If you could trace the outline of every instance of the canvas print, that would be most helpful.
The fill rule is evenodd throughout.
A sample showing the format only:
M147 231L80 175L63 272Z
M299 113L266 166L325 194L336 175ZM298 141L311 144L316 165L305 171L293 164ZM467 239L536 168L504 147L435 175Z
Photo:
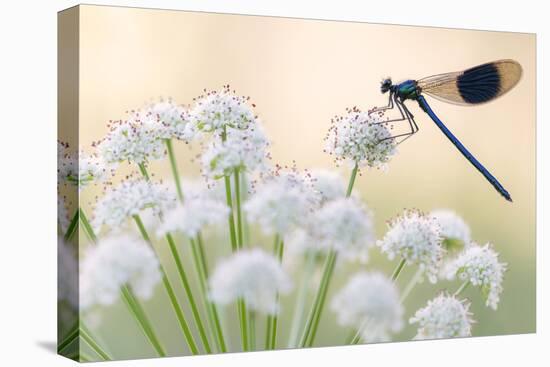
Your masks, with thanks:
M535 104L536 38L531 34L146 9L82 5L59 12L58 233L58 352L79 361L97 361L470 337L535 332Z

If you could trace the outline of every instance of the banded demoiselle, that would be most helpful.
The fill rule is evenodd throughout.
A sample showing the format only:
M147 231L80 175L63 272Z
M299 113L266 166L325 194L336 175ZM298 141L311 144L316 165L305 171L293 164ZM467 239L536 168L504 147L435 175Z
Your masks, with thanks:
M474 167L483 175L504 198L511 202L512 198L508 192L492 174L481 164L451 132L433 111L424 96L425 94L445 102L461 105L477 105L491 101L503 95L515 86L520 80L522 73L522 66L514 60L499 60L472 67L462 71L439 74L416 80L407 80L397 84L393 84L391 78L383 79L381 86L381 93L389 93L389 101L387 106L372 110L368 113L393 109L396 105L402 118L387 120L381 123L408 121L411 130L405 133L392 136L391 139L402 138L400 143L416 133L419 129L412 114L404 102L408 100L416 100L420 107L434 122L445 135Z

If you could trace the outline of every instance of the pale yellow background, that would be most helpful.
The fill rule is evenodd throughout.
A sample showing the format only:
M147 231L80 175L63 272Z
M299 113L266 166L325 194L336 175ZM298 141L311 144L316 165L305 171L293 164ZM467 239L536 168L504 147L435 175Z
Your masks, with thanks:
M86 149L105 134L107 120L124 118L126 110L141 106L152 98L171 96L179 103L189 103L206 88L217 89L228 82L239 94L250 95L271 139L273 161L286 164L296 161L299 168L334 167L330 157L322 152L331 117L354 105L364 109L385 104L387 96L380 95L379 84L382 77L392 76L395 81L462 69L496 59L513 58L525 68L522 80L511 92L494 102L475 107L461 107L429 99L433 108L446 124L511 193L515 203L507 203L456 150L413 101L409 104L421 131L399 147L399 153L391 162L387 173L375 170L362 173L356 186L375 213L379 238L385 231L384 221L409 206L425 210L448 206L463 215L472 227L473 237L481 243L492 241L511 269L507 272L501 306L496 313L485 308L478 292L469 289L465 294L474 301L472 308L479 323L474 328L474 335L533 332L535 328L535 36L530 34L504 33L339 22L137 9L85 6L81 8L80 101L80 142ZM442 283L435 286L420 286L407 305L407 317L440 289L456 289L455 283ZM335 326L334 316L327 310L320 327L319 344L326 345L348 334ZM198 174L197 164L189 162L193 153L184 144L176 144L180 170L191 177ZM152 170L160 176L170 177L168 162L152 164ZM393 265L374 255L373 266L389 271ZM349 272L343 272L332 285L336 289L347 279ZM97 192L86 191L83 202L90 202ZM405 339L412 337L413 329L407 329L400 338ZM125 331L109 330L115 338ZM403 282L411 276L411 272L403 274ZM287 328L287 316L283 316L283 328ZM156 320L169 326L170 321Z

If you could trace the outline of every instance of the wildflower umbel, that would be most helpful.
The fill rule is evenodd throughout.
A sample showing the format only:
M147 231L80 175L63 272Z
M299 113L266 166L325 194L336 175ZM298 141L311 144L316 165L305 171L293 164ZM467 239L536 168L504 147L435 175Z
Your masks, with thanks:
M395 139L391 139L391 134L386 123L383 122L378 114L369 114L354 107L347 110L345 116L337 116L332 119L332 124L325 139L326 143L325 151L332 155L337 163L348 161L353 165L357 164L361 167L366 166L374 168L385 168L385 165L396 152L396 146Z
M126 161L136 164L142 164L154 160L162 159L166 156L166 152L163 138L164 134L163 130L159 128L159 124L153 119L144 118L140 112L134 111L127 120L123 120L111 121L108 126L109 130L108 134L99 142L93 144L98 148L103 159L108 163L117 163Z
M292 286L290 278L284 271L278 260L273 256L259 249L243 250L220 262L216 268L210 280L211 291L210 296L214 302L225 305L233 302L242 297L245 301L249 309L266 314L276 314L279 309L277 294L286 294L291 290Z
M69 154L67 153L61 156L58 161L58 181L76 186L81 190L85 187L93 183L97 183L106 180L114 175L115 166L111 164L107 164L101 157L94 153L89 154L80 149L79 154Z
M338 292L332 301L331 308L337 315L338 321L341 326L352 327L360 332L361 337L364 342L379 342L391 340L391 334L399 332L403 326L403 308L399 300L399 294L397 288L390 279L377 272L370 273L364 272L359 272L350 279L343 289Z
M314 213L312 220L309 224L310 228L309 232L311 237L314 241L314 246L321 250L333 250L338 252L342 257L350 260L354 260L358 259L363 262L368 261L368 250L375 243L373 219L370 210L358 200L351 198L342 198L331 201Z
M189 118L194 130L206 132L222 132L225 128L246 129L251 124L255 123L256 119L249 97L239 96L226 85L219 91L204 91L204 94L194 99L195 103L189 113Z
M486 306L496 310L498 305L503 288L502 283L507 264L499 262L498 255L493 249L489 243L483 246L473 245L463 251L448 267L448 278L452 279L457 278L464 282L467 281L473 285L480 288L486 300Z
M122 286L129 285L138 297L145 299L151 298L154 289L161 279L158 260L149 245L142 240L128 235L117 235L104 238L95 246L89 249L81 265L80 296L80 304L83 309L96 305L111 305L118 299Z
M180 232L193 239L205 226L217 224L225 220L229 213L229 209L225 204L208 198L192 197L188 197L183 203L165 213L163 221L157 232L160 236L170 232Z
M143 210L150 209L156 214L172 207L176 204L176 197L174 193L164 185L159 183L155 183L140 179L132 179L123 182L117 186L108 189L104 196L97 203L95 209L94 227L98 228L102 225L106 225L112 228L118 228L125 220L134 215L139 215Z
M259 122L244 129L230 129L226 131L226 139L223 140L219 137L215 137L206 148L202 156L202 171L208 178L217 179L233 174L237 170L251 172L257 170L264 171L267 167L267 162L270 157L268 150L269 143Z
M175 104L171 98L166 99L160 99L159 101L149 104L145 109L134 112L136 119L144 120L152 126L156 126L160 138L169 139L176 139L188 142L195 137L196 133L189 121L189 116L188 111L185 106Z
M318 170L313 170L311 174L314 187L318 192L320 196L321 200L321 204L337 199L345 197L346 191L346 183L342 177L338 172L334 171L320 169Z
M467 223L456 213L450 210L440 209L431 211L429 215L435 218L441 229L441 235L444 239L449 241L458 240L462 242L463 246L467 246L471 240L471 231Z
M386 233L383 239L378 241L377 244L390 260L397 258L402 258L406 260L407 264L417 264L423 271L432 283L436 282L444 250L442 246L442 238L440 234L440 228L435 219L417 210L405 210L403 214L388 222L389 229Z
M303 224L307 217L318 203L318 196L315 191L308 174L294 170L276 170L273 176L269 177L261 184L259 184L256 191L245 204L244 207L250 221L259 223L264 233L269 235L274 234L280 234L284 235L293 229Z
M442 294L427 302L429 303L423 308L418 310L410 320L410 324L418 324L417 333L414 339L434 339L471 336L471 326L473 322L469 308L470 305L465 301L461 301L452 296Z

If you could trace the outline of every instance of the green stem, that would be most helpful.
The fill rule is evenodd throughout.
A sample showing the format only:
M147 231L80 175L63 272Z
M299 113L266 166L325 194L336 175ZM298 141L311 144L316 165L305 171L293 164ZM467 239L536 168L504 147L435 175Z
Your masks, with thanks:
M360 331L357 331L350 343L350 344L355 345L359 343L361 339Z
M289 337L288 348L294 348L297 346L298 338L298 334L303 322L306 301L308 294L308 289L311 277L315 267L315 253L309 252L306 256L306 262L304 268L304 272L302 277L297 295L295 309L291 325L291 331Z
M268 315L267 322L267 326L266 349L274 350L276 346L277 331L278 325L278 314L276 313L272 315ZM274 253L280 264L282 260L284 249L284 243L280 236L276 234L274 242ZM276 298L277 298L276 302L278 302L279 295L277 293Z
M188 278L186 274L174 240L171 234L167 233L165 236L170 248L171 253L173 257L183 286L190 305L193 316L197 327L199 332L199 335L204 346L206 353L211 354L211 349L210 344L207 337L204 325L201 319L195 299L192 292Z
M164 349L161 345L152 327L150 322L146 316L144 310L143 310L133 292L129 286L123 286L121 289L121 294L123 299L130 310L136 319L143 332L155 350L158 355L162 357L166 356Z
M82 221L83 227L88 236L95 245L97 242L97 237L86 215L82 208L79 208L79 214L81 223Z
M74 342L78 338L79 334L79 327L78 323L77 323L60 343L58 343L57 351L61 354L64 349L66 348Z
M300 347L310 347L313 345L319 322L323 309L328 289L333 272L337 256L336 251L332 250L327 257L324 267L322 279L314 301L313 306L308 317L305 329L300 342Z
M237 240L238 248L241 249L243 248L243 227L242 220L241 199L240 176L239 169L235 169L234 175L234 179L236 199L237 224Z
M161 263L159 266L161 271L163 284L179 323L182 332L190 350L193 355L199 354L199 351L187 321L183 313L172 286L165 271L165 270ZM146 242L153 248L151 239L139 215L134 215L133 218L138 228L140 233Z
M233 252L237 251L238 247L236 235L234 215L233 212L233 206L231 188L231 184L229 176L224 176L226 196L226 202L229 209L230 209L228 217L229 230L230 232L231 248Z
M79 218L79 211L77 210L73 216L71 220L64 236L65 243L71 240L74 236L74 235L77 231Z
M253 351L256 350L256 313L253 311L249 311L248 319L249 321L249 350Z
M402 258L401 260L394 270L391 277L391 281L394 282L395 282L406 264L406 259Z
M89 345L91 349L105 361L109 361L113 359L98 345L84 328L80 328L80 335L85 342Z
M196 240L190 239L194 262L198 276L202 299L207 311L208 320L213 339L215 340L218 350L224 353L227 351L216 305L208 299L208 291L206 262L202 245L202 240L199 240L200 236L197 236Z
M403 303L407 298L418 282L421 278L423 271L422 269L418 269L413 276L409 282L406 286L400 298L400 302Z
M358 170L358 164L356 163L351 173L351 176L349 181L347 190L346 195L346 197L350 197L352 192Z
M247 311L247 307L244 299L240 297L238 301L237 301L241 333L241 339L242 351L248 351L249 349L248 328Z
M139 163L138 165L140 172L146 181L150 181L150 176L146 167L144 163Z
M181 185L181 180L179 175L178 170L176 159L173 148L173 144L171 139L165 139L165 143L167 150L174 180L176 187L178 197L181 203L184 199L183 192Z
M461 285L453 295L454 297L458 297L469 285L470 283L471 282L467 280Z

